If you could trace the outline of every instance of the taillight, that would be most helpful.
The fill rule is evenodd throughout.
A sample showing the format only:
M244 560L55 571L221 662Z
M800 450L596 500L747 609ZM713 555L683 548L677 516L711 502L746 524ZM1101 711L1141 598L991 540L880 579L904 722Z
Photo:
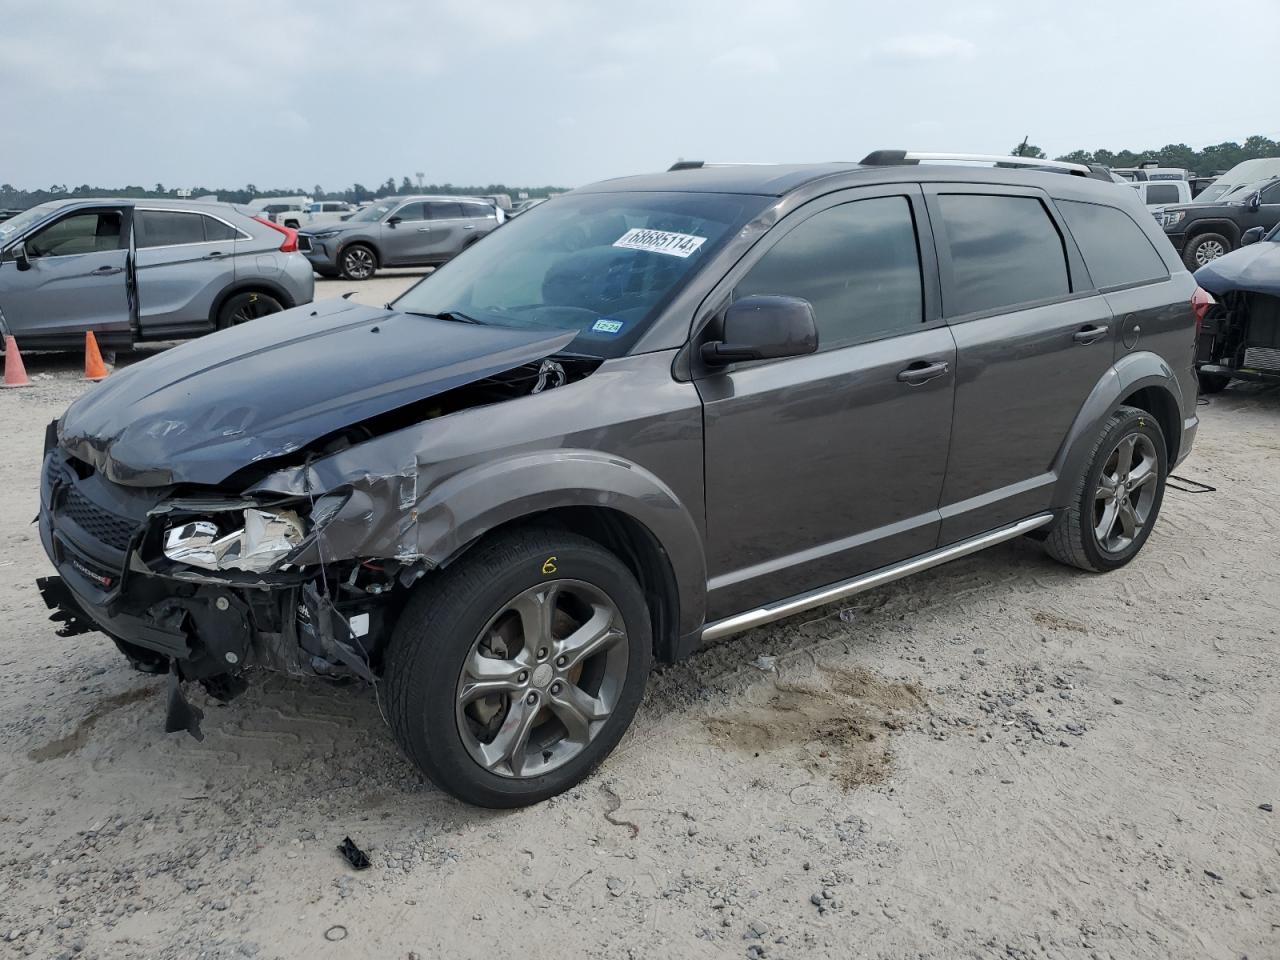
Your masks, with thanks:
M1205 317L1209 309L1216 301L1210 293L1198 286L1192 295L1190 303L1196 320L1196 334L1199 335Z
M252 219L261 224L279 232L285 235L285 240L279 248L280 252L292 253L298 251L298 241L297 243L298 232L292 228L279 225L261 217L254 216Z

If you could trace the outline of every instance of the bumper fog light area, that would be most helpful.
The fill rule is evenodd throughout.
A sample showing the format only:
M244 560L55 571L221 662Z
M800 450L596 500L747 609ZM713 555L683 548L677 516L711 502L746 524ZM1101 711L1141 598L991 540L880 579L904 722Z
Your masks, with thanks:
M259 573L268 572L301 543L304 533L301 521L294 511L273 512L247 508L243 513L244 527L222 536L217 525L207 520L191 521L168 529L165 534L164 554L171 560L210 570L234 569Z

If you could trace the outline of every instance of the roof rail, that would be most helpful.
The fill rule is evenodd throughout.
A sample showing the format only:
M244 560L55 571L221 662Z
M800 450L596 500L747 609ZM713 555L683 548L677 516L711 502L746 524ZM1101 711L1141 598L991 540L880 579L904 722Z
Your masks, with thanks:
M1100 178L1098 173L1083 164L1015 156L907 151L897 150L877 150L869 154L860 162L864 165L887 166L942 161L989 163L1001 166L1029 167L1068 173L1076 176Z
M668 172L692 169L700 169L705 165L704 161L693 161L679 160L668 168Z
M684 160L679 160L668 168L667 172L714 167L766 166L776 166L774 162L743 161L715 162Z

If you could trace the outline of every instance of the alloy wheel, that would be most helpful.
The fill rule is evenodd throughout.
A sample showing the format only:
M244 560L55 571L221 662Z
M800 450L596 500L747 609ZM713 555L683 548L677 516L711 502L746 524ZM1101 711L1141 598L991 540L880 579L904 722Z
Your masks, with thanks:
M1195 259L1197 263L1202 266L1224 255L1226 252L1221 242L1214 240L1207 240L1197 247L1195 253Z
M236 326L281 311L282 307L275 299L257 294L250 294L241 300L228 316L229 325Z
M1154 443L1144 434L1135 432L1124 435L1105 460L1094 498L1093 521L1095 537L1100 548L1108 553L1120 553L1130 546L1141 533L1149 519L1158 489L1157 479L1159 464Z
M366 279L373 274L375 267L373 255L370 251L362 247L355 247L345 252L343 256L344 260L344 269L348 276L356 280Z
M456 689L456 717L462 740L472 759L495 775L520 779L541 776L569 762L585 749L610 717L623 690L628 664L628 646L625 626L617 606L602 590L579 580L553 580L531 587L510 600L483 628L467 654Z

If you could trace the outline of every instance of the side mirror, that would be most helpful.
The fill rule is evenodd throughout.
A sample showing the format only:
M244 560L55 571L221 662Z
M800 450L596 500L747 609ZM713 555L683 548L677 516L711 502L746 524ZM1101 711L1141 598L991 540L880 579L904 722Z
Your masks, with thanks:
M1252 244L1263 239L1267 231L1265 227L1261 226L1257 226L1247 230L1242 234L1240 242L1242 246Z
M723 319L723 340L704 343L701 349L701 357L708 365L717 366L746 361L792 357L814 353L818 347L818 333L811 304L804 299L784 296L749 296L730 305Z
M394 228L397 224L401 223L403 219L399 216L392 216L385 221L387 225Z
M11 249L10 253L19 271L26 271L31 269L31 264L25 244L20 242Z
M1255 191L1246 198L1246 203L1249 210L1254 211L1258 210L1261 205L1261 197L1260 192Z

